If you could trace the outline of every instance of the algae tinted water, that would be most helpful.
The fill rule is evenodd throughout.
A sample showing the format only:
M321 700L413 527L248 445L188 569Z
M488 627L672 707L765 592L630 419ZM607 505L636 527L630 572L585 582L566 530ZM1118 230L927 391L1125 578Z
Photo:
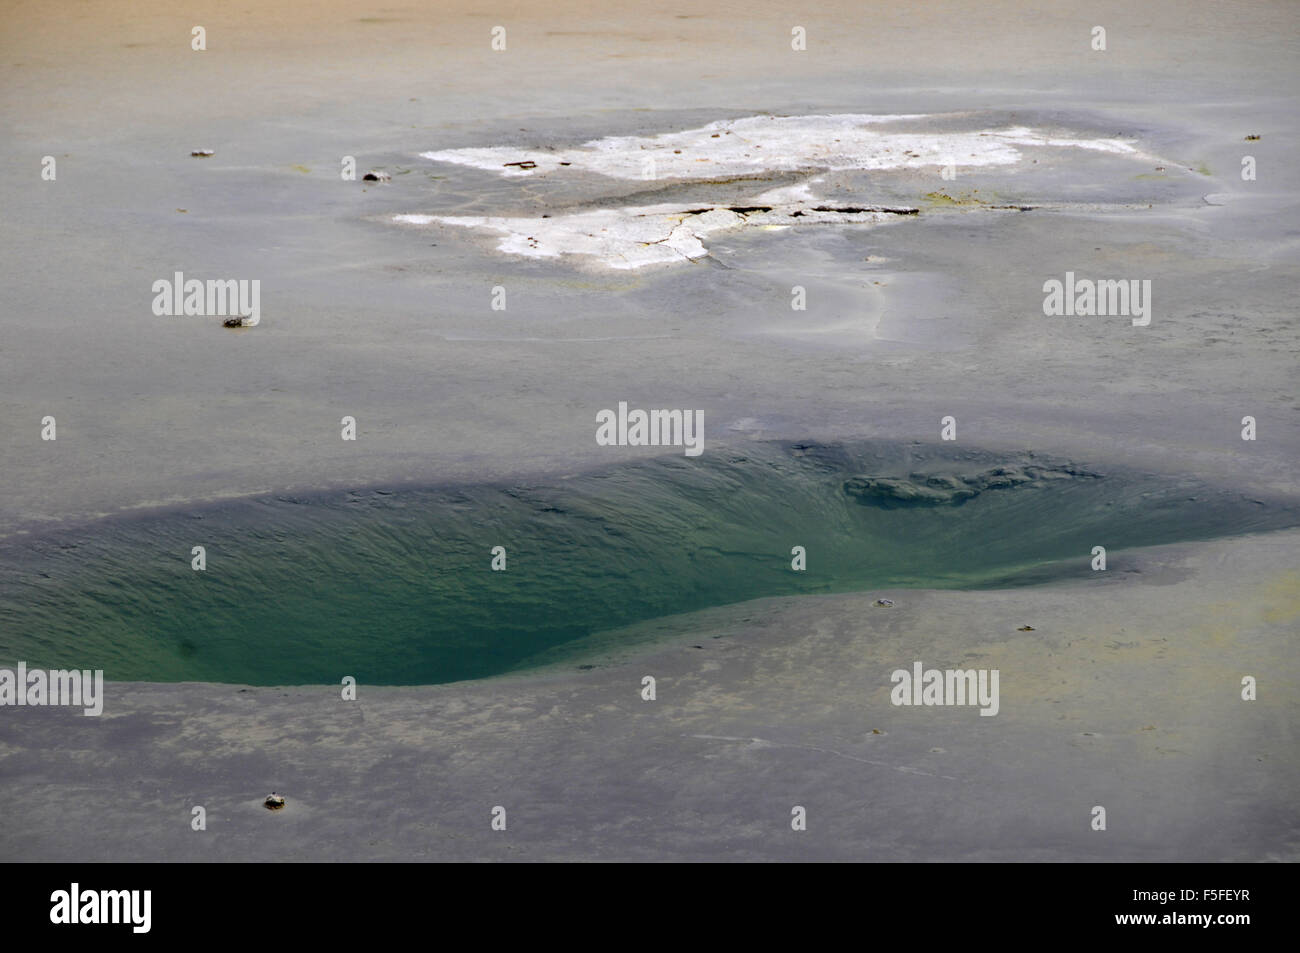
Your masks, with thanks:
M424 684L489 676L527 665L530 658L589 635L651 618L767 596L898 587L977 587L1055 575L1088 577L1091 547L1104 544L1108 551L1300 524L1300 508L1291 503L1264 503L1188 480L1101 470L1055 461L896 445L824 446L756 444L742 451L713 450L698 458L662 457L541 483L271 497L102 521L73 532L8 543L0 551L0 664L102 669L111 680L188 680L272 684L338 683L344 674L370 684ZM206 571L191 569L192 547L206 547ZM807 570L790 568L794 546L806 549ZM490 569L495 546L505 547L506 570Z

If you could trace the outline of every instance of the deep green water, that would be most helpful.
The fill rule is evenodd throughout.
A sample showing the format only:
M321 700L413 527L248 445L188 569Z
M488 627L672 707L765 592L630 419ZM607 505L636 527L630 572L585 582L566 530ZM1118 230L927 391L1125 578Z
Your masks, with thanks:
M0 548L0 664L103 669L110 680L192 680L268 684L338 683L345 674L369 684L423 684L489 676L526 665L531 657L575 639L647 619L766 596L901 587L978 587L1090 574L1091 547L1106 545L1113 570L1123 549L1300 525L1300 508L1289 502L1261 502L1185 479L1076 466L1060 461L882 444L820 447L762 444L751 449L623 464L550 483L281 496L110 519L60 534L9 542ZM491 571L491 548L507 548L507 571ZM807 571L791 570L791 547L807 548ZM191 547L207 549L207 570L191 570Z

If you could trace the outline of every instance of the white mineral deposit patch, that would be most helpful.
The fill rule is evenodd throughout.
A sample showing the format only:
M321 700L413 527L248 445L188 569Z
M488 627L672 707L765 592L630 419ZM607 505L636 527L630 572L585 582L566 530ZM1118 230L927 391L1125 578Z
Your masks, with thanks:
M1120 154L1139 155L1133 145L1119 140L1053 137L1026 127L966 132L935 132L883 131L878 127L928 118L924 116L846 114L784 117L760 116L714 122L700 128L648 136L617 136L591 140L576 148L534 151L512 147L465 148L421 153L424 158L494 171L505 176L532 176L567 169L622 179L702 179L760 174L764 172L877 170L949 165L967 167L1014 164L1023 157L1019 147L1076 148Z
M686 209L670 204L639 207L611 208L542 217L442 216L423 214L394 215L394 222L410 225L451 225L485 230L500 236L495 246L501 252L535 258L554 258L567 254L592 258L596 264L615 269L630 269L702 259L709 253L702 241L718 233L746 226L787 227L794 225L837 224L876 225L913 210L856 209L845 211L816 209L802 203L783 206L745 208L739 211L726 207Z
M706 243L712 235L747 226L774 232L796 226L824 224L874 225L918 212L915 208L888 208L860 203L842 204L818 197L813 188L831 173L894 170L936 172L947 167L1006 166L1026 161L1025 149L1079 149L1139 159L1148 157L1127 141L1050 134L1024 126L978 131L908 131L928 116L844 114L784 117L762 116L717 121L695 129L645 136L616 136L594 139L574 148L536 151L505 147L459 149L422 153L423 157L521 177L578 171L618 179L689 183L773 175L802 176L804 180L768 189L742 205L683 198L679 203L574 209L536 217L474 216L411 214L393 216L398 224L466 227L495 235L497 251L534 258L576 256L600 268L625 269L698 260L709 255ZM969 203L991 209L1017 207Z

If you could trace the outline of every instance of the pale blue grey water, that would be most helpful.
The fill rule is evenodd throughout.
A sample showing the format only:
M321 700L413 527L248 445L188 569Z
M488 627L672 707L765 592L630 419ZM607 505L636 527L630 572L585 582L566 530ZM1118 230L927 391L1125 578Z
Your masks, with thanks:
M961 408L963 442L1119 459L1136 452L1148 464L1294 488L1290 449L1300 444L1287 302L1294 276L1295 171L1278 157L1295 145L1273 102L1239 118L1224 107L1190 106L1175 114L1135 102L1095 108L1034 105L1052 97L988 95L996 105L962 114L963 97L907 89L865 102L834 86L819 101L772 100L772 112L930 112L916 130L1028 125L1080 136L1118 136L1164 158L1164 171L1115 156L1064 153L1015 170L965 170L950 183L935 170L828 176L828 201L914 204L921 213L895 225L735 231L713 239L702 262L637 274L586 272L576 263L502 255L467 229L412 230L390 224L395 213L534 215L627 202L750 203L758 192L791 183L790 174L705 184L622 182L585 174L524 181L418 158L425 149L504 145L543 149L615 134L657 134L760 111L751 104L688 109L568 111L455 119L443 103L368 103L343 137L310 111L300 123L211 117L177 131L124 130L97 144L91 161L74 152L56 186L14 192L3 224L16 263L28 248L44 250L6 286L11 315L0 363L14 409L0 421L7 447L3 530L134 505L275 491L569 471L610 461L591 438L590 414L617 401L703 408L716 438L738 422L768 437L934 439L940 418ZM208 319L153 316L151 283L180 270L193 277L261 278L264 320L257 330L232 334ZM1121 319L1043 317L1042 283L1065 275L1152 279L1156 314L1140 334ZM394 173L390 183L341 182L337 169L341 154ZM208 160L173 154L180 135L221 148ZM1259 182L1241 181L1238 161L1247 148L1266 162ZM41 444L36 424L47 413L60 418L58 447ZM1265 439L1243 447L1239 419L1259 417ZM336 439L342 414L358 417L359 445ZM507 288L508 310L490 310L493 287ZM806 289L807 311L791 311L791 287ZM984 209L981 204L1034 204L1029 212ZM1267 134L1261 144L1242 141L1256 126ZM406 107L427 121L397 122ZM931 197L952 192L957 207Z

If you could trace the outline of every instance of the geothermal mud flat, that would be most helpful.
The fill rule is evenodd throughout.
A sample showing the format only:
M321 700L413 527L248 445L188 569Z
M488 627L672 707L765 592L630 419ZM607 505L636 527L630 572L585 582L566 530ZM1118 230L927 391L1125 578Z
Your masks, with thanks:
M905 16L885 5L826 7L807 56L788 59L789 15L774 5L618 23L565 4L510 24L510 54L492 55L475 9L356 11L258 11L207 22L213 49L192 54L185 22L78 12L84 29L56 30L26 9L2 44L6 169L58 158L57 180L4 183L3 507L0 517L0 667L22 660L107 670L104 714L44 706L0 709L0 858L25 860L392 859L1294 860L1297 852L1297 606L1295 227L1300 189L1289 52L1295 13L1244 7L1226 36L1218 5L1101 6L1113 49L1094 55L1067 15L1028 24L1014 7L994 3ZM152 282L175 275L262 281L258 327L152 313ZM704 451L599 444L595 414L620 403L701 411ZM973 706L895 706L891 674L915 665L1000 672L997 716ZM1150 281L1149 313L1044 314L1045 284L1068 279ZM388 181L341 180L344 155ZM44 416L58 418L58 441L39 440ZM340 441L341 417L357 419L358 441ZM260 807L271 789L288 797L281 812ZM507 548L509 569L491 571L493 546Z

